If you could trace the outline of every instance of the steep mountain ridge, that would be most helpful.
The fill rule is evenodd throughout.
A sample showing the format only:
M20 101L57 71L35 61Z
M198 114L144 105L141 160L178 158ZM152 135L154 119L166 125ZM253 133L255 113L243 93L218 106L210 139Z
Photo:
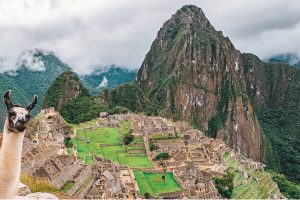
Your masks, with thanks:
M57 111L61 112L64 106L69 102L80 96L88 96L89 94L88 90L84 87L79 78L78 75L71 71L66 71L57 78L49 88L46 93L45 100L43 103L43 108L47 108L54 107Z
M66 71L58 77L48 89L43 104L44 109L53 107L56 110L61 113L65 120L71 123L77 123L90 120L98 117L100 111L104 110L100 105L96 98L90 95L88 90L83 84L77 74L71 71Z
M159 106L158 111L159 115L166 116L176 119L183 119L203 130L207 132L209 136L223 139L236 150L256 160L260 160L261 142L261 134L258 122L252 107L247 97L246 88L246 82L243 75L243 55L236 49L228 38L223 36L222 32L216 31L207 19L201 9L194 6L185 6L176 12L163 26L160 30L137 75L137 83L146 93L151 102Z
M256 160L262 160L266 163L267 167L284 174L291 180L300 182L300 170L299 165L300 161L298 144L300 111L300 70L283 63L267 63L262 61L253 54L243 54L235 48L228 37L224 37L221 31L216 31L207 19L201 9L190 5L180 9L167 21L159 31L137 74L136 84L123 86L109 93L120 93L122 97L130 96L135 93L140 93L133 111L144 112L153 115L158 115L176 120L184 120L205 132L208 136L222 139L236 151ZM131 108L133 103L126 100L109 98L110 95L101 95L109 104L115 106L120 105ZM136 92L132 91L134 85Z

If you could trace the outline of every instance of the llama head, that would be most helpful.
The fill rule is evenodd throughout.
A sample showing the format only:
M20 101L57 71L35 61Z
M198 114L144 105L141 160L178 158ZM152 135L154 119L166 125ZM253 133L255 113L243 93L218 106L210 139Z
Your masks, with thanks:
M8 113L8 127L10 131L17 132L23 132L26 128L28 122L30 118L30 111L36 106L38 99L38 98L35 94L33 101L25 107L13 104L10 97L11 95L11 91L6 91L3 97L4 102L6 105Z

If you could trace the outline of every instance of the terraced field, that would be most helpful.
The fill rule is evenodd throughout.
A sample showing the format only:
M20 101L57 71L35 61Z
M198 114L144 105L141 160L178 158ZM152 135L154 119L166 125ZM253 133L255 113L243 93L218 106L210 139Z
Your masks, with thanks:
M167 173L166 175L166 179L165 183L161 177L165 174L161 173L152 173L144 172L136 170L134 173L136 179L139 187L141 196L143 196L147 192L152 196L159 196L165 193L180 191L182 191L181 187L180 186L173 177L173 173Z
M78 156L82 159L87 163L92 163L94 153L98 156L104 157L118 163L122 166L127 166L135 168L145 168L152 167L152 163L147 157L145 150L144 143L142 138L136 138L132 144L128 146L124 146L122 142L122 135L120 132L128 132L128 123L122 123L118 129L114 128L97 128L94 130L86 131L82 128L77 127L77 136L70 141L77 147L78 152Z
M267 172L259 171L259 170L252 172L247 166L243 165L237 160L233 160L229 158L229 154L225 154L223 158L230 168L229 169L234 175L234 179L233 181L234 185L233 194L231 198L236 199L265 199L269 197L274 197L280 193L280 192L275 182L272 181L271 175Z

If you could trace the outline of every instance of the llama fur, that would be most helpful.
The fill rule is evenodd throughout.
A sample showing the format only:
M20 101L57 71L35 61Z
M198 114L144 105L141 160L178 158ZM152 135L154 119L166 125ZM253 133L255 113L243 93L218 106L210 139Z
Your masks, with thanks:
M30 118L29 112L36 106L37 102L37 96L35 96L33 101L26 107L24 107L12 104L10 97L11 92L7 91L4 95L4 102L7 106L8 116L5 121L4 128L2 136L2 140L0 143L0 199L10 199L14 198L16 194L18 189L20 176L21 172L21 162L23 143L25 132L26 127L28 122Z
M2 144L0 152L0 198L10 199L15 197L18 188L21 169L21 163L22 149L24 136L24 132L10 132L8 129L8 119L6 119L4 127L3 135Z

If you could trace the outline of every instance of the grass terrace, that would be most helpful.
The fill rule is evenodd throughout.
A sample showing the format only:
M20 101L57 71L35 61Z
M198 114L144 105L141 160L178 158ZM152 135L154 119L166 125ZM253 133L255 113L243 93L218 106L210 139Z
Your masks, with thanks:
M86 131L82 128L78 128L76 137L72 139L72 143L77 147L78 152L78 156L82 159L84 159L86 163L93 163L93 154L94 152L97 156L104 157L118 163L122 166L127 166L135 168L147 168L152 167L152 163L147 157L145 150L144 143L142 138L135 138L134 142L130 145L124 146L122 142L122 135L120 132L127 133L130 129L127 127L131 125L126 121L122 122L118 128L108 128L110 127L102 128L97 128L94 130Z
M234 160L230 159L229 153L224 153L223 159L227 164L230 168L230 171L234 174L233 185L234 183L233 193L231 198L236 199L265 199L270 196L275 196L280 193L276 185L273 181L269 173L258 170L253 172L248 166L244 166L238 161L244 159L244 157L240 157L239 160ZM248 174L248 178L244 176L240 168L243 168L243 171Z
M68 181L60 190L66 193L67 192L75 185L75 182L73 181Z
M161 173L151 173L135 170L137 171L134 171L135 178L137 181L140 191L141 196L143 196L147 192L152 196L159 196L165 193L167 193L181 191L183 190L174 178L172 173L166 173L166 179L165 183L161 177L165 174Z

